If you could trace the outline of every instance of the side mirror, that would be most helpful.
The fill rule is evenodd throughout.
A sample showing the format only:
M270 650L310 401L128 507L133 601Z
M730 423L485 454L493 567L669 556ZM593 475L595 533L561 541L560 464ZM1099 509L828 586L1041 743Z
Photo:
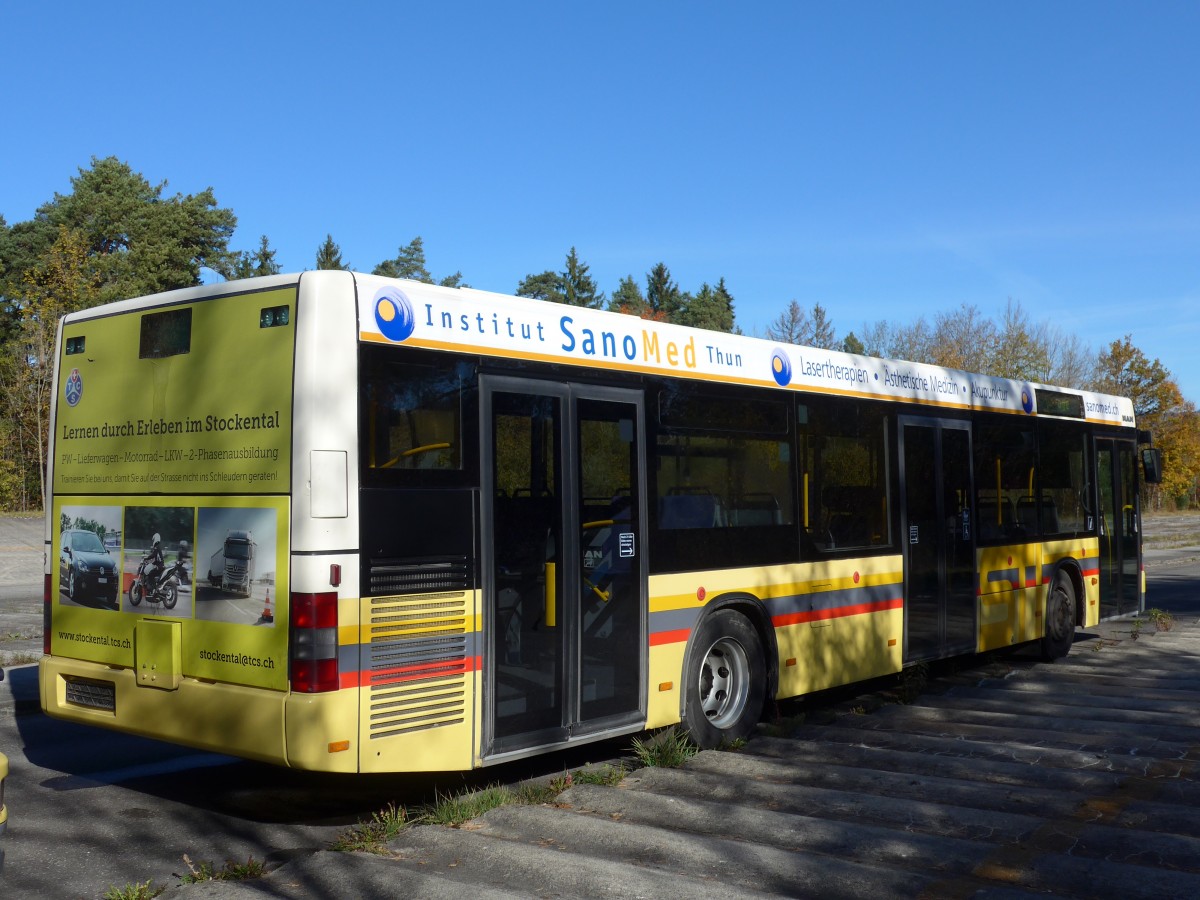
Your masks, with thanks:
M1144 476L1144 481L1149 484L1159 484L1162 480L1162 451L1157 448L1144 448L1141 452Z

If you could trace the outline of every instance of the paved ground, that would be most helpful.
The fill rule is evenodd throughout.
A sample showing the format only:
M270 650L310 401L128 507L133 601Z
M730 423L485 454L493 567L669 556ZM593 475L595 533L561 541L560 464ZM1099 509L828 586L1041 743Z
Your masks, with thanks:
M770 896L836 897L899 896L1014 898L1038 896L1152 898L1200 896L1200 670L1200 614L1186 613L1164 634L1118 621L1081 634L1070 657L1050 665L1017 654L930 666L928 672L874 683L857 693L788 703L783 720L765 727L738 752L703 752L679 769L640 769L614 787L577 784L558 797L556 805L499 808L459 829L424 827L403 832L380 856L319 851L291 860L260 881L173 887L163 896L179 898L339 898L353 896L493 897ZM1150 569L1189 571L1200 555L1195 547L1152 551ZM37 684L26 668L0 686L25 709ZM7 590L8 551L0 551L0 607ZM22 545L0 526L0 547ZM11 616L27 615L40 626L38 603ZM915 702L896 702L908 690Z

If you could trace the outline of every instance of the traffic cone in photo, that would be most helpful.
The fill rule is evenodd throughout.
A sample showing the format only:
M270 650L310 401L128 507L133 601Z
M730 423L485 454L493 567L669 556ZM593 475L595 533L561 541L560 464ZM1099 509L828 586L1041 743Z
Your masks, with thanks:
M273 621L273 612L271 606L269 591L268 587L266 591L266 596L264 604L264 609L261 618L265 621Z

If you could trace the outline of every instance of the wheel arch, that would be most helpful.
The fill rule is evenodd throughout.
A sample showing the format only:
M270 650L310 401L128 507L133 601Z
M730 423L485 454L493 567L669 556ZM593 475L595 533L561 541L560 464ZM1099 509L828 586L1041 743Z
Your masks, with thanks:
M778 694L778 651L775 633L770 617L762 601L753 595L745 592L729 592L718 596L708 601L691 629L683 661L682 673L687 674L693 655L697 651L695 638L706 619L726 609L737 612L747 619L758 635L764 651L764 663L767 679L766 698L772 701ZM680 721L686 717L687 685L681 685L680 698Z
M1066 557L1057 561L1051 570L1047 584L1046 596L1043 605L1043 611L1049 602L1050 594L1055 578L1059 572L1065 573L1071 582L1074 591L1075 621L1077 626L1082 626L1085 621L1086 595L1084 578L1080 562L1074 557Z

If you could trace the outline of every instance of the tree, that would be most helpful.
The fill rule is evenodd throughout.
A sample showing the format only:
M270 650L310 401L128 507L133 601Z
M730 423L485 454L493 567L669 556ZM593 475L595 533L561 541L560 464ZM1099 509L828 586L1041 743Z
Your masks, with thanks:
M372 274L393 278L401 278L431 284L437 283L447 287L465 287L461 270L436 282L426 267L426 261L422 237L416 236L409 244L401 246L395 258L383 261L374 268Z
M783 343L806 345L824 349L838 349L834 329L825 309L820 303L814 303L811 313L801 307L799 303L793 299L785 310L767 327L767 338Z
M270 248L267 236L262 234L259 249L252 253L245 251L233 254L223 265L219 273L228 280L274 275L280 273L280 267L275 260L276 251Z
M220 272L229 259L228 244L237 222L232 210L218 207L211 187L195 195L162 196L168 182L152 185L126 163L110 157L92 160L92 169L80 169L69 195L55 194L54 199L38 208L34 220L16 225L6 234L3 290L6 298L20 290L21 274L31 269L57 239L59 226L82 233L90 264L99 279L100 296L104 302L199 284L202 267Z
M596 283L589 273L589 266L579 259L576 248L572 245L565 259L565 269L560 272L546 270L540 273L527 275L518 285L516 293L520 296L589 308L601 308L605 300L603 293L598 291Z
M641 316L648 308L645 298L639 286L631 274L621 279L617 289L613 294L609 302L609 310L631 315Z
M546 301L562 303L565 299L561 286L559 274L551 270L546 270L541 273L527 275L519 284L516 291L516 295Z
M861 340L851 330L842 342L841 350L846 353L857 355L863 355L867 352L865 346Z
M814 303L812 314L812 334L811 345L817 348L829 350L837 348L835 331L825 308L819 303Z
M661 262L654 266L646 276L647 289L645 295L647 305L653 313L661 314L665 321L674 321L683 304L683 295L678 286L672 279L670 272L665 263Z
M373 274L393 278L400 278L432 284L435 282L427 269L422 237L416 236L407 244L400 247L395 258L381 262L373 270Z
M997 341L995 324L990 320L984 317L977 306L963 303L955 312L936 314L929 359L925 360L943 367L981 373L992 371L992 353Z
M37 505L45 509L46 490L45 473L46 445L58 319L67 313L96 306L101 300L101 276L90 259L86 234L58 225L56 239L22 277L23 288L16 305L20 312L20 325L0 361L0 401L4 404L7 427L3 449L7 464L0 469L8 478L1 478L8 492L1 501L10 508L28 509Z
M576 248L572 246L566 258L566 268L561 274L561 288L564 301L570 305L596 309L602 307L605 299L603 293L598 291L596 283L589 273L589 266L578 259Z
M331 234L327 234L325 241L318 249L315 264L316 270L349 270L350 267L343 262L340 248L333 240Z
M1163 451L1163 482L1159 489L1160 495L1182 500L1195 496L1195 485L1200 472L1200 419L1193 404L1184 400L1176 382L1167 368L1157 359L1151 360L1133 344L1129 333L1123 339L1114 341L1098 355L1096 378L1092 386L1095 390L1127 397L1132 401L1138 427L1151 431L1155 442Z
M1093 386L1098 391L1127 397L1132 401L1137 418L1154 417L1171 411L1180 404L1182 397L1172 375L1158 359L1150 361L1143 352L1132 344L1131 335L1127 334L1123 339L1112 342L1098 357L1097 376Z
M728 333L732 332L734 316L732 306L732 298L724 288L723 278L716 289L704 282L696 296L689 296L679 313L676 321L681 324L704 329Z
M1009 298L992 349L990 374L1013 379L1049 382L1052 367L1051 358L1051 329L1045 324L1034 324L1019 303Z

